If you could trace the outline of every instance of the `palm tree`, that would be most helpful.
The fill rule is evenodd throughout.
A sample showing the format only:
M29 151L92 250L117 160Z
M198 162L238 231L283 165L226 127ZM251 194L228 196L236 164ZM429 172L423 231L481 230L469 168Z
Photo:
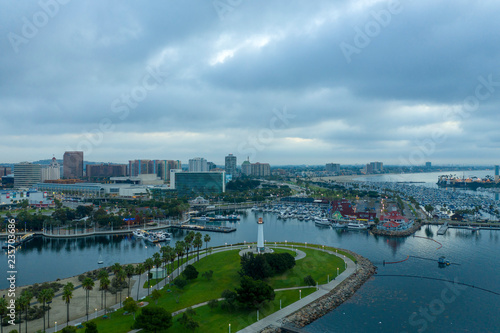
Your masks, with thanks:
M106 309L107 311L106 293L109 288L110 282L109 277L107 276L102 276L100 279L100 288L104 293L104 304L105 314L107 314Z
M122 266L118 263L116 263L111 266L111 269L114 275L116 276L117 272L121 270L122 268Z
M0 298L0 327L1 333L3 333L3 318L7 313L7 309L8 303L6 298Z
M202 245L202 236L200 232L197 232L193 241L193 245L196 249L197 247L197 261L199 261L199 252L200 248Z
M203 239L206 245L206 253L207 251L206 256L208 253L208 243L210 242L211 238L208 234L205 234L204 239Z
M170 271L172 275L174 271L174 264L176 257L176 252L175 248L170 248L170 267L171 265Z
M25 303L25 321L26 319L25 328L25 332L27 333L28 317L28 312L30 305L31 299L33 298L33 294L30 291L26 290L25 290L22 295L23 295ZM1 320L0 322L1 324Z
M186 250L187 260L188 262L189 258L189 251L191 247L191 245L194 239L195 234L194 231L192 231L188 233L189 234L185 236L184 241Z
M109 274L106 269L101 269L103 270L100 270L97 276L97 277L100 281L105 277L109 278ZM103 295L104 293L102 287L101 289L101 308L103 308Z
M62 297L65 302L67 306L67 323L69 323L69 307L70 301L73 296L74 285L70 282L69 282L64 286L63 291L63 293Z
M92 290L94 285L94 281L89 277L88 277L84 279L82 283L82 287L86 290L86 310L87 322L89 319L88 320L89 312L88 314L89 307L89 294L90 290Z
M48 304L52 303L53 297L54 299L55 294L54 290L52 288L48 288L46 294L46 300ZM47 314L47 328L51 327L50 326L50 305L48 305Z
M125 266L125 272L127 276L128 280L128 297L130 297L130 281L131 277L135 274L135 270L133 265L129 264L130 265Z
M43 304L42 310L43 314L43 329L45 333L45 304L49 296L50 291L48 290L50 289L44 289L40 291L37 298L38 302Z
M148 258L144 263L144 267L146 271L147 269L148 275L147 274L148 282L148 295L149 297L150 280L150 271L153 266L154 266L154 262L152 258Z
M175 251L177 255L178 266L178 270L180 270L180 268L179 259L184 255L184 251L185 245L183 241L178 241L176 242Z
M116 278L118 281L120 287L119 292L120 290L120 307L121 305L122 293L122 289L123 283L127 277L127 274L124 269L119 269L121 270L117 272Z
M139 300L139 291L141 287L140 281L141 277L145 270L144 265L141 263L139 263L135 268L136 274L139 275L139 278L137 292L137 300Z
M170 260L171 252L172 248L169 246L164 246L166 247L162 247L160 250L162 254L162 261L166 270L166 275L168 275L168 264ZM164 286L166 285L167 279L165 278L164 282Z
M157 283L159 282L158 271L159 266L161 266L162 261L159 252L155 252L153 255L153 260L154 264L156 267L156 277Z

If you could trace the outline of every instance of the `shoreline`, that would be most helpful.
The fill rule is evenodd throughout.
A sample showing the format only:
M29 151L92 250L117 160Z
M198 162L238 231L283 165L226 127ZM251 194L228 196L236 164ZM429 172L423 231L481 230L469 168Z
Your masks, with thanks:
M332 311L342 304L355 294L355 293L370 277L376 273L377 267L372 264L369 260L354 252L344 249L340 249L350 254L356 258L358 267L357 271L343 281L334 289L325 295L283 319L283 324L289 324L301 328L309 324ZM272 329L274 330L267 329L261 332L271 333L272 332L281 332L281 329Z

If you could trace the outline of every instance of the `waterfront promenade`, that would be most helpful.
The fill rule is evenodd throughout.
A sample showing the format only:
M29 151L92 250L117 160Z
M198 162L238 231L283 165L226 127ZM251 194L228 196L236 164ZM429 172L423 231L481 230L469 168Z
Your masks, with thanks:
M279 327L283 318L292 314L305 306L326 295L357 270L357 266L353 261L348 258L331 251L319 249L317 251L323 251L342 258L346 263L347 269L343 272L334 280L327 284L319 285L317 291L286 307L264 318L242 330L239 332L257 332L268 326L272 326ZM129 294L135 299L138 294L138 299L147 305L148 288L143 288L142 285L147 279L147 272L140 276L140 281L138 275L132 277L131 281L132 287ZM248 246L234 245L214 249L208 253L200 253L200 259L212 254L238 249L242 251L246 250ZM173 271L167 278L171 281L180 275L187 265L192 264L197 260L193 258L179 268ZM69 325L74 326L85 323L88 318L82 313L78 318L70 320ZM104 308L90 314L88 319L92 319L104 315ZM162 288L167 281L162 281L149 289L149 294L155 289ZM305 252L298 250L296 260L299 260L305 257ZM41 319L31 324L33 328L41 328ZM311 288L306 286L281 289L276 289L276 291L283 290ZM107 306L113 310L118 310L122 305L119 303L112 306ZM59 323L56 328L60 330L68 325L68 323ZM51 333L55 332L55 327L47 328L46 333ZM188 309L182 309L173 313L174 316ZM205 305L207 302L191 306L194 308ZM304 246L295 246L295 249L300 248L307 248ZM285 248L279 246L276 248Z

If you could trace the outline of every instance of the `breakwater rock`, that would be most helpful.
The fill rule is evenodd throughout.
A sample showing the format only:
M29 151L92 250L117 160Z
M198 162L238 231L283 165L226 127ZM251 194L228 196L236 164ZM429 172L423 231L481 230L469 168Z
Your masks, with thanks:
M356 257L358 268L357 272L347 278L332 291L294 313L283 319L283 324L298 327L303 327L326 314L334 309L350 298L376 271L376 267L367 259L357 254L347 250L342 250Z
M389 236L394 237L406 237L411 235L421 228L422 223L420 222L414 222L414 224L409 228L405 230L400 231L396 231L380 230L375 227L371 230L371 233L375 235Z

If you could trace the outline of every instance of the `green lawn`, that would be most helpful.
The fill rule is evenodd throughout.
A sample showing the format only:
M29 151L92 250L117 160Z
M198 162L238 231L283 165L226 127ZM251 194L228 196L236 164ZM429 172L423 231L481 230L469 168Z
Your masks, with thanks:
M257 321L257 310L240 310L232 312L227 312L220 309L220 307L212 310L207 306L203 306L195 309L196 314L193 318L201 326L194 332L228 332L229 324L231 324L231 332L235 332ZM299 290L286 291L276 292L275 300L266 304L259 312L259 319L261 319L279 310L280 310L280 298L282 302L282 307L285 307L299 300ZM173 325L167 332L175 332L186 333L193 332L186 329L176 321L182 316L178 315L173 318ZM302 289L302 298L314 292L315 288Z
M310 274L319 284L324 284L328 282L328 275L330 275L330 280L332 280L337 273L337 267L339 267L339 274L345 269L343 260L340 258L330 254L312 249L301 248L300 250L306 253L306 257L297 261L296 262L296 266L292 269L279 276L273 277L266 281L275 289L285 288L299 286L304 286L303 278Z
M240 268L239 245L235 249L214 254L202 259L194 265L200 274L197 279L188 283L183 291L171 284L160 290L162 296L158 301L158 305L172 312L200 303L219 298L223 290L228 289L233 290L239 286L240 277L238 273ZM299 260L294 268L280 276L272 278L267 281L274 289L300 286L304 285L303 278L309 274L321 284L326 283L328 273L332 280L338 266L342 273L344 265L342 259L330 254L310 248L300 248L308 255L304 258ZM232 333L247 326L256 321L256 310L239 310L232 312L227 312L218 308L211 310L207 305L196 309L197 313L194 318L201 326L195 332L227 332L230 322ZM123 316L123 310L119 310L110 314L108 319L95 318L100 333L129 332L134 321L132 315ZM280 309L280 299L283 307L299 300L299 290L287 290L276 292L275 300L266 304L259 312L260 320ZM167 332L189 332L178 323L176 315L173 326ZM316 288L304 287L302 291L302 298L314 292ZM213 277L210 281L203 278L201 274L209 270L213 271ZM295 256L295 250L276 249L275 252L287 252ZM154 304L150 297L143 300ZM78 332L84 332L83 328Z

